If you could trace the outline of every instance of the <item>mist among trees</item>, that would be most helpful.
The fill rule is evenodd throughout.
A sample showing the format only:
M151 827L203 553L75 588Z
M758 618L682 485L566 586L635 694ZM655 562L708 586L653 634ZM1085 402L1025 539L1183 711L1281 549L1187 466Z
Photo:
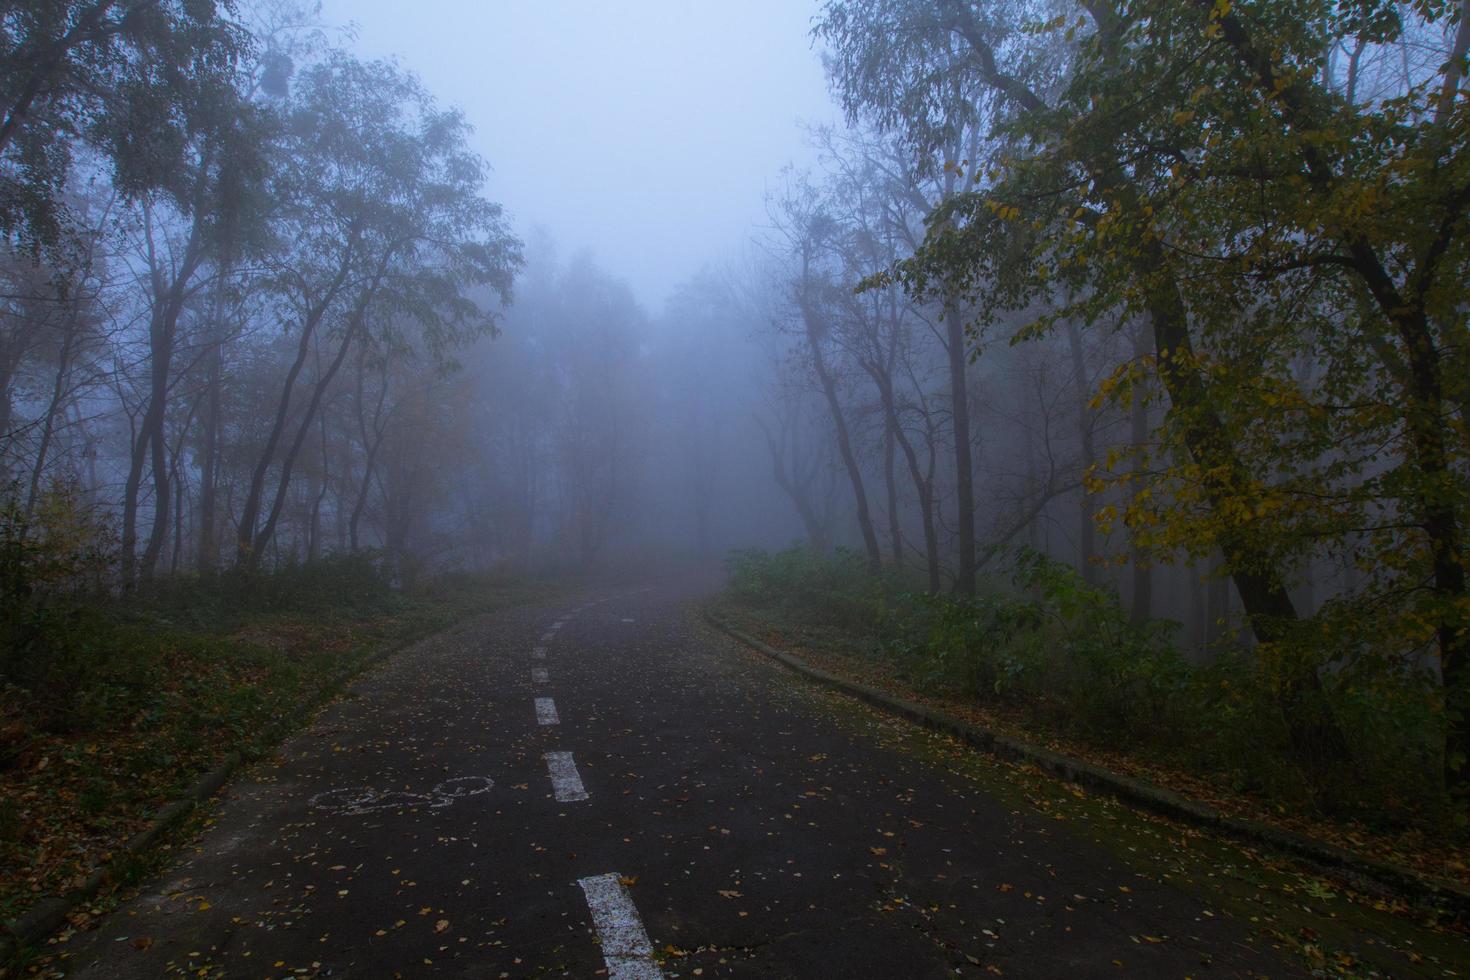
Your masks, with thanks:
M1266 793L1280 788L1236 759L1283 757L1315 806L1352 808L1339 784L1356 772L1384 787L1377 812L1463 814L1470 722L1470 433L1467 429L1470 123L1464 91L1470 8L1463 0L1143 0L1123 5L1017 0L829 0L813 6L810 37L843 122L802 127L806 157L768 175L764 206L746 234L653 308L600 257L505 209L465 112L428 90L409 65L355 55L351 36L295 0L30 0L0 4L0 459L4 672L19 689L44 683L52 623L37 610L152 598L184 586L239 590L292 570L363 560L395 590L469 573L627 578L662 568L716 569L727 554L747 594L884 642L882 657L924 653L970 695L1033 698L1074 722L1113 683L1092 734L1128 743L1159 718L1161 742L1203 717L1223 733L1197 730L1199 762ZM1074 633L1113 636L1106 657L1074 676L1039 643L1003 662L985 659L1037 625L995 604L1029 597Z

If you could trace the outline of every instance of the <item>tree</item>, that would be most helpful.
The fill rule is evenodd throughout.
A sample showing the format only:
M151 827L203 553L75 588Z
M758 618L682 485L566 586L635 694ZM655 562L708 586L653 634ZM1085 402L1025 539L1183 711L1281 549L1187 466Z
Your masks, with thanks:
M1118 220L1118 212L1146 215L1136 177L1116 119L1094 110L1099 91L1088 91L1078 80L1093 77L1124 105L1163 106L1166 100L1136 100L1136 88L1121 88L1119 78L1140 54L1127 49L1119 20L1111 8L1091 8L1078 14L1094 31L1087 40L1100 66L1096 77L1067 62L1072 46L1042 32L1018 33L1012 28L1022 21L1001 5L944 0L912 5L883 0L831 3L821 30L837 42L844 72L837 77L852 106L873 105L881 116L906 127L915 139L934 138L933 104L947 105L948 93L984 90L997 131L1030 149L999 157L993 185L951 197L935 212L929 238L903 276L912 290L966 291L985 308L1023 308L1040 293L1052 291L1051 270L1061 268L1073 301L1046 321L1136 310L1153 324L1158 370L1185 448L1203 482L1202 498L1218 513L1251 484L1251 472L1221 419L1209 381L1195 360L1189 307L1173 256L1146 221ZM1258 639L1280 649L1298 621L1280 558L1245 527L1222 525L1219 542ZM1315 665L1301 664L1286 672L1282 708L1302 757L1343 758L1343 736L1316 696L1321 684ZM944 94L912 109L914 93L929 88ZM1067 129L1073 124L1089 126L1087 141ZM977 166L969 182L977 185L987 174ZM902 58L896 66L880 67L891 53ZM1073 246L1096 246L1084 255L1069 254ZM1050 27L1077 29L1065 16ZM929 81L937 64L944 81Z
M63 195L77 152L85 146L97 150L110 163L120 188L133 196L166 185L186 151L198 104L216 102L219 88L229 89L235 62L249 39L230 18L234 4L210 0L11 0L0 4L0 60L7 68L0 76L0 231L38 246L58 245L67 222Z
M296 333L297 349L277 401L273 422L250 479L237 533L237 563L254 568L273 533L290 485L291 474L327 390L351 351L375 322L391 330L411 322L433 354L440 355L494 329L494 314L472 299L471 290L487 288L508 302L512 276L519 263L519 243L506 231L500 208L481 197L485 164L466 148L467 127L459 113L437 109L416 79L383 62L364 63L336 53L301 75L291 108L289 152L280 181L292 247L273 262L285 328ZM306 403L288 437L298 386L319 331L324 331L334 351L306 393ZM272 468L278 468L274 497L266 507L266 484Z
M906 282L960 284L992 308L1016 308L1043 294L1061 299L1025 336L1067 318L1144 320L1152 330L1152 353L1105 380L1101 393L1131 406L1154 375L1169 401L1153 445L1123 479L1132 495L1123 516L1136 542L1161 559L1182 549L1203 560L1218 548L1246 611L1262 662L1280 679L1284 715L1302 757L1332 762L1345 756L1344 735L1322 707L1320 666L1328 659L1401 665L1421 643L1436 648L1448 730L1444 755L1446 784L1464 785L1467 629L1465 583L1464 315L1466 203L1464 65L1469 36L1462 4L1147 3L1122 9L1083 4L1030 31L1008 30L1003 6L946 0L912 6L866 0L830 4L826 25L840 37L858 98L895 34L926 51L966 52L949 66L982 85L1005 112L995 120L1010 149L980 170L972 190L941 210ZM1323 551L1375 571L1365 591L1327 601L1310 628L1289 592L1298 568ZM1439 53L1374 74L1372 52L1404 44ZM1296 369L1304 356L1321 367L1305 374Z
M870 567L875 571L882 568L881 553L873 523L866 488L847 415L839 395L837 371L828 361L828 350L833 344L836 310L842 287L833 279L831 265L840 259L837 252L841 229L813 187L799 181L779 204L778 220L794 269L789 288L804 344L805 356L822 393L834 428L836 445L853 494L858 523Z

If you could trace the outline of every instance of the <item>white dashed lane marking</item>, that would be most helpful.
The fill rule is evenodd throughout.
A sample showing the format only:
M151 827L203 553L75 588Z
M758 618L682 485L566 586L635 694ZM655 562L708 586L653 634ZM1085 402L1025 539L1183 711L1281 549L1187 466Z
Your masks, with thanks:
M545 668L533 668L531 672L532 679L534 683L541 684L549 683L549 671Z
M607 968L608 980L662 980L663 974L653 958L652 946L631 897L616 873L581 879L578 883L585 894Z
M553 699L549 698L535 698L535 707L538 724L544 726L555 725L559 724L559 719Z
M542 635L539 642L543 644L548 643L553 639L555 635L553 631L549 631Z
M544 753L555 797L558 802L571 802L587 800L588 796L582 782L571 752L559 751Z
M546 653L547 651L544 645L534 646L531 652L532 659L545 659Z

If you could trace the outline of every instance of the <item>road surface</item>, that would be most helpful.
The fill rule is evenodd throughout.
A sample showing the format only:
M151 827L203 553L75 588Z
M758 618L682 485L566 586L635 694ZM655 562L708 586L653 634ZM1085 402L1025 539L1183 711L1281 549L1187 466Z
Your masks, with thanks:
M826 978L1290 976L1302 971L1248 927L1188 893L1142 875L1046 814L1002 800L983 786L884 735L891 724L805 682L702 626L678 588L603 589L479 618L416 646L362 679L269 763L231 785L203 835L175 866L66 948L67 975L102 978L169 976L742 977Z

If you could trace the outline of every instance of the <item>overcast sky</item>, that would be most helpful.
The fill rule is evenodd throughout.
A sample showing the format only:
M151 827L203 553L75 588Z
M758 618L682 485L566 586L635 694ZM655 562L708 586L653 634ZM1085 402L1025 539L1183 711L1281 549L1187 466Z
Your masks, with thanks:
M672 286L738 249L764 219L763 193L785 163L810 160L799 124L836 121L840 113L831 103L809 33L816 0L325 0L324 17L330 25L357 24L357 53L371 57L392 56L421 76L439 101L461 107L475 127L479 151L493 166L489 195L507 206L522 236L538 225L552 233L564 255L589 247L605 269L628 280L649 312L657 312Z

